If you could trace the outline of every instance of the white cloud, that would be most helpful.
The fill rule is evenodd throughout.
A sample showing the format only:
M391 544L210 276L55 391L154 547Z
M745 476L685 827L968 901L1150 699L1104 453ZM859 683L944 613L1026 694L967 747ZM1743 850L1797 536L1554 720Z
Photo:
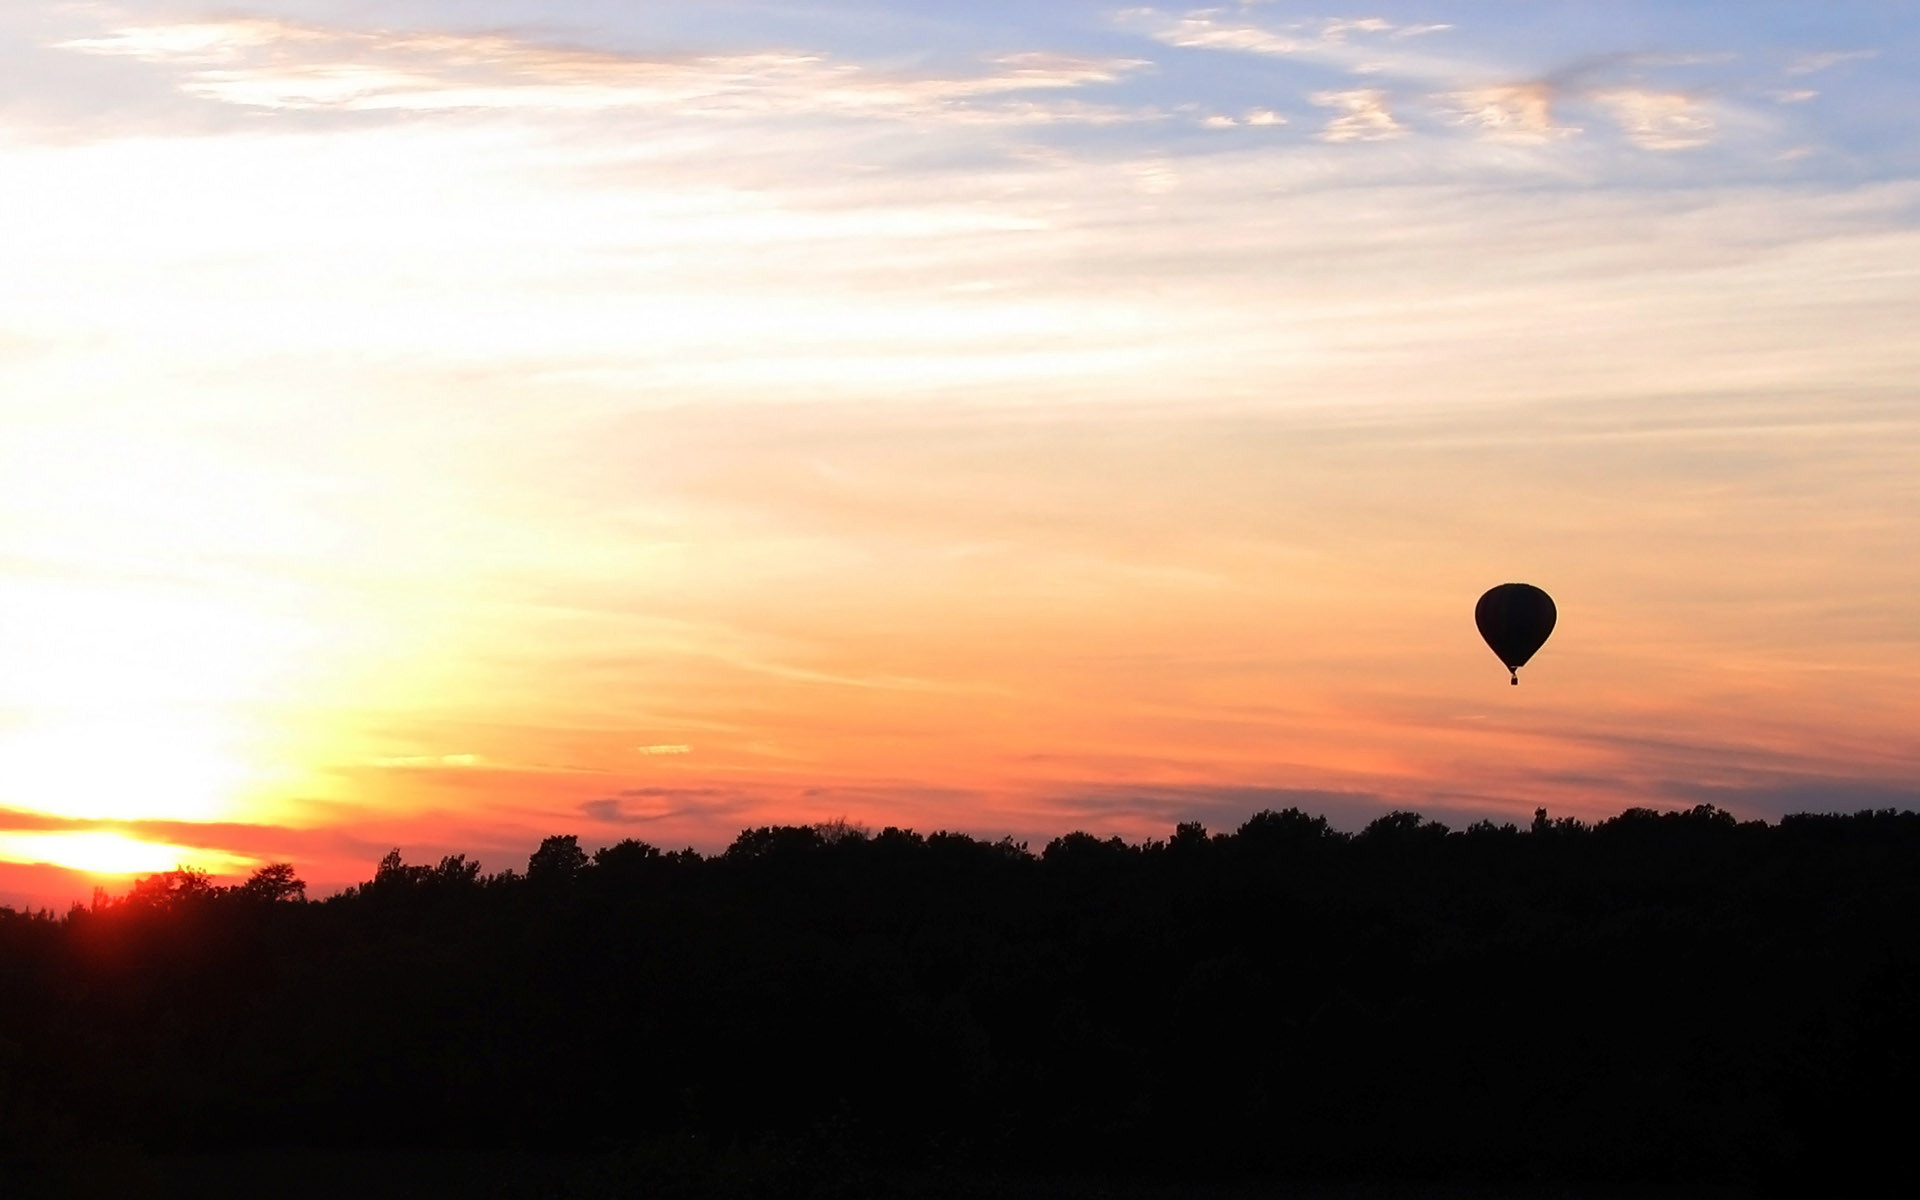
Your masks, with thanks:
M1656 92L1638 89L1621 89L1596 94L1594 99L1609 108L1627 137L1641 148L1664 151L1697 148L1710 142L1716 126L1694 97L1681 92Z
M1312 102L1319 106L1344 110L1342 114L1332 119L1320 135L1321 139L1331 142L1368 141L1386 140L1403 136L1408 132L1396 119L1388 107L1386 93L1376 89L1356 89L1352 90L1320 92L1312 95Z
M636 747L637 752L644 756L684 756L692 753L692 747L684 744L660 744Z

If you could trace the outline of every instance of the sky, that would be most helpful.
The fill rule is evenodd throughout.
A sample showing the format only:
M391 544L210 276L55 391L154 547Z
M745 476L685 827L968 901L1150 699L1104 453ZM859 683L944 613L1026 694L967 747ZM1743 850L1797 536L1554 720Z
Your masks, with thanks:
M0 904L54 904L182 863L228 878L286 860L319 892L366 878L386 850L517 868L545 834L717 851L745 826L835 820L1044 841L1073 829L1137 839L1295 805L1351 828L1397 808L1458 824L1712 803L1746 818L1920 804L1920 87L1920 15L1910 3L1395 3L1354 6L545 0L42 0L0 8ZM1561 624L1515 689L1472 625L1480 592L1514 579L1553 593Z

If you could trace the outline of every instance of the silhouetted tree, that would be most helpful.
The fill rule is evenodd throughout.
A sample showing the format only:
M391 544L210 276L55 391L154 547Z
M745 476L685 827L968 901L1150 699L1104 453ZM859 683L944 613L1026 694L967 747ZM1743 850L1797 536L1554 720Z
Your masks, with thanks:
M1546 808L1537 808L1529 831L1536 836L1567 835L1579 835L1589 831L1589 826L1576 818L1564 818L1550 819Z
M1309 847L1341 838L1324 816L1310 816L1299 809L1291 807L1280 811L1263 810L1252 815L1238 830L1235 839L1241 845L1254 849L1277 849Z
M287 863L277 863L261 867L242 884L235 887L235 894L244 899L265 902L299 902L305 899L306 884L296 876L294 865Z
M723 856L727 861L744 862L784 855L802 854L816 849L826 843L816 826L767 826L743 830L729 847Z
M1450 832L1449 827L1442 823L1427 821L1420 813L1396 811L1382 816L1369 823L1360 833L1357 840L1363 844L1385 844L1432 843L1444 840Z
M385 855L377 865L374 877L369 886L380 889L393 890L402 889L425 882L431 876L431 868L421 865L410 866L404 862L401 851L395 847Z
M604 870L625 871L658 861L661 856L658 847L632 838L596 850L591 858L596 867Z
M482 864L476 860L468 860L464 854L443 857L433 871L432 880L442 887L457 888L477 886Z
M1194 853L1208 845L1209 839L1205 826L1197 822L1178 824L1173 835L1168 842L1168 849L1177 853Z
M529 858L526 877L531 884L542 885L567 884L576 880L590 865L589 855L579 846L576 835L557 835L545 838Z
M134 909L166 910L208 899L217 893L211 875L203 870L183 866L171 871L147 876L137 881L120 903L126 907Z
M1101 839L1082 831L1076 831L1055 839L1044 848L1041 855L1042 862L1051 865L1089 865L1121 860L1132 857L1138 851L1117 836Z

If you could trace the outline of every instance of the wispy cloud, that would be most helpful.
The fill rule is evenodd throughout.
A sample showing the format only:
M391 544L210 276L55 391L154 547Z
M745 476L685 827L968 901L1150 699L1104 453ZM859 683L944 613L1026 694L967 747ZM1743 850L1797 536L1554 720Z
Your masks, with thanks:
M1176 14L1140 7L1117 14L1119 22L1164 45L1180 49L1256 55L1283 58L1353 74L1446 85L1467 77L1478 78L1486 74L1472 63L1450 55L1412 48L1411 41L1453 29L1446 24L1397 24L1382 18L1321 18L1273 23L1251 19L1251 13L1232 13L1216 7Z
M1880 56L1880 51L1875 48L1849 51L1831 51L1807 54L1794 59L1786 68L1786 74L1797 76L1812 74L1849 62L1870 59Z
M1223 50L1283 56L1340 56L1345 48L1359 42L1383 38L1404 39L1427 36L1453 29L1450 24L1398 24L1379 17L1347 18L1323 18L1288 22L1276 27L1235 16L1220 8L1194 9L1177 16L1151 8L1135 8L1118 14L1122 23L1145 28L1154 39L1179 48Z
M944 118L973 123L1107 122L1130 119L1138 114L1081 103L1054 105L1021 96L1115 82L1146 65L1138 60L1027 52L991 58L978 73L933 76L874 70L819 54L779 51L676 57L654 57L549 45L503 34L397 33L324 27L267 19L122 27L98 37L67 40L60 48L89 55L120 56L182 69L184 90L202 98L262 109L426 112L495 109L575 111L638 109L708 117L832 115L911 120Z
M624 790L613 795L583 803L579 810L592 820L612 824L639 824L688 819L711 820L750 812L764 803L768 797L752 790L721 787L647 787Z

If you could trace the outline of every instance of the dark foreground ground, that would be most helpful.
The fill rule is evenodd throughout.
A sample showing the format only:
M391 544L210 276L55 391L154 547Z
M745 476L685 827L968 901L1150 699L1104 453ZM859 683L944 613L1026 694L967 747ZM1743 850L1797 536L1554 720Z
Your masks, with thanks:
M178 871L71 913L0 915L0 1196L925 1197L1565 1197L1855 1194L1907 1171L1920 1069L1920 814L1879 812L1743 823L1705 806L1683 813L1630 812L1592 827L1566 820L1456 830L1395 813L1350 836L1298 811L1257 814L1231 835L1188 826L1142 846L1073 833L1044 847L833 826L752 829L712 858L627 842L587 855L570 836L549 838L522 872L486 873L463 857L410 866L396 853L350 893L309 903L291 867L268 868L233 889Z
M469 1153L257 1153L149 1158L117 1149L77 1160L0 1168L0 1194L23 1200L86 1200L97 1197L150 1197L154 1200L336 1200L397 1200L424 1197L458 1197L464 1200L675 1200L696 1197L718 1200L784 1200L803 1197L874 1197L880 1200L1464 1200L1739 1200L1750 1193L1730 1186L1536 1183L1474 1184L1395 1180L1258 1180L1213 1176L1197 1182L1056 1175L1048 1176L817 1174L799 1164L747 1159L690 1170L662 1163L653 1155L627 1153L580 1157Z

